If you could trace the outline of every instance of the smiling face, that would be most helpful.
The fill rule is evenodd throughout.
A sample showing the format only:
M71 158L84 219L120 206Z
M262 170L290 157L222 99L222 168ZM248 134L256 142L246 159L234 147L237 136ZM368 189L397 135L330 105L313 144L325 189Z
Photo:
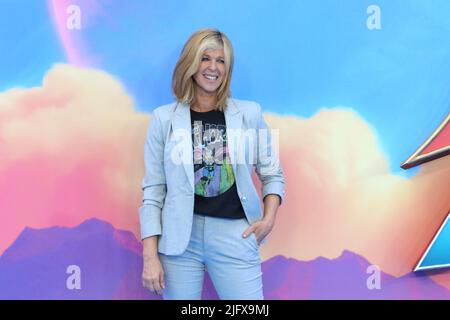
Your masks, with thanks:
M225 64L224 51L221 47L221 49L206 49L201 57L201 61L198 69L194 77L196 89L202 91L207 94L214 94L221 84L224 78L226 68Z

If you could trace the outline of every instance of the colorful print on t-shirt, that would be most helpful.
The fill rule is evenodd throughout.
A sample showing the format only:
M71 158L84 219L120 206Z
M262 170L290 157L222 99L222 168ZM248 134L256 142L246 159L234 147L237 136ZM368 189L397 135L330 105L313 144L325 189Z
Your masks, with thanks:
M195 120L193 126L194 172L195 190L195 194L205 197L213 197L221 194L228 190L233 184L235 180L232 167L230 161L227 146L226 125L205 123Z

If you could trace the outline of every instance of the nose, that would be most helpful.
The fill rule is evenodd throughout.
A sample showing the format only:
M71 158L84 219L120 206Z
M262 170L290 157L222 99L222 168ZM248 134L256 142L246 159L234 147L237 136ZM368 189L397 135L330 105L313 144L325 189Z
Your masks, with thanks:
M216 63L215 59L211 59L208 67L210 69L213 71L217 69L217 61Z

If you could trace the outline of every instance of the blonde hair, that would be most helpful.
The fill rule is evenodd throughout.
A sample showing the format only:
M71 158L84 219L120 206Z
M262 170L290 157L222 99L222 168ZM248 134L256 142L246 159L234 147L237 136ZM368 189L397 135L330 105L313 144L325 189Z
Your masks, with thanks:
M227 98L231 96L230 89L231 78L234 61L233 49L230 41L225 34L216 29L207 28L209 29L200 29L192 34L184 46L173 73L172 84L172 90L177 100L182 103L191 104L195 97L195 83L193 77L197 71L201 62L201 58L205 51L209 49L223 49L225 57L225 72L223 81L217 90L217 102L216 109L223 111L227 106Z

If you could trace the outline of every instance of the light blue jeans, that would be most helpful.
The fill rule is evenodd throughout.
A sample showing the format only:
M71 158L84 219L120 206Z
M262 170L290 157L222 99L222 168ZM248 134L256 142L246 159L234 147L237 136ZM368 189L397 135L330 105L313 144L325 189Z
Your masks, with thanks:
M201 298L205 270L207 270L218 295L221 300L263 300L263 295L261 262L258 244L254 232L246 238L241 237L243 233L250 225L246 218L238 219L229 219L206 216L194 213L192 232L190 241L187 248L183 254L174 256L159 253L165 276L165 288L163 292L163 300L200 300Z

